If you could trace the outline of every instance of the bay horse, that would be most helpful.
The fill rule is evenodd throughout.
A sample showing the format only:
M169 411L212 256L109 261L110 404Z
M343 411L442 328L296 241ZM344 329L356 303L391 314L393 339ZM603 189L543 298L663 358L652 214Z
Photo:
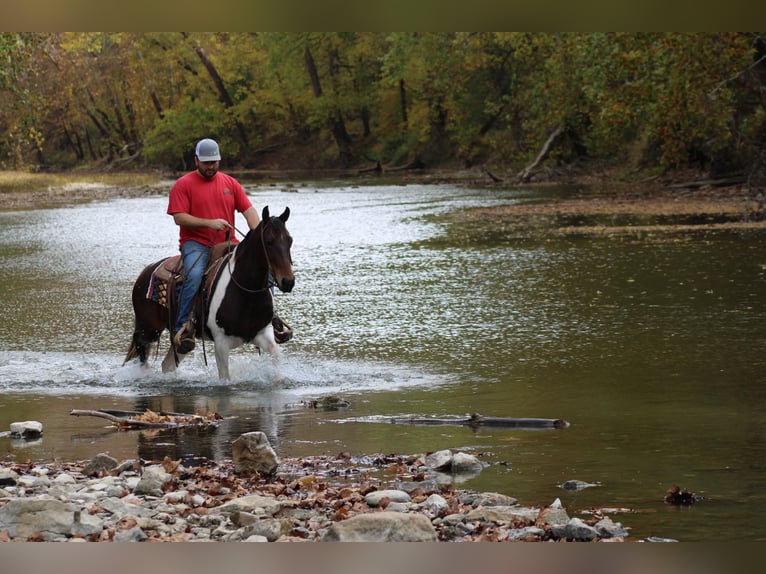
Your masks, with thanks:
M279 351L272 322L275 318L270 276L281 292L291 292L295 283L291 255L292 238L285 225L290 213L288 206L280 216L270 216L268 206L262 211L260 224L248 232L241 242L222 244L212 249L203 284L203 296L198 296L193 312L196 316L195 337L213 340L219 379L229 380L229 352L252 340L262 350L277 358ZM172 303L176 287L171 279L163 285L159 271L171 269L172 278L182 282L181 260L179 255L161 260L145 267L133 285L132 300L135 316L135 326L130 347L123 364L138 357L142 366L146 364L150 345L158 342L163 331L175 323L178 307ZM173 372L185 355L179 353L171 346L162 363L163 372Z

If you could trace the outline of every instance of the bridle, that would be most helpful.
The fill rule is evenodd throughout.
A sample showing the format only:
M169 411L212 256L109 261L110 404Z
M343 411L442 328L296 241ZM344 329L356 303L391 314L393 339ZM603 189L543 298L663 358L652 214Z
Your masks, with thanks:
M271 218L265 222L261 221L258 226L260 229L260 239L267 265L267 279L266 286L261 288L253 289L248 288L239 283L234 276L231 264L234 257L234 251L236 248L232 249L227 256L228 257L227 266L231 280L241 291L252 294L264 292L276 285L271 278L271 263L264 239L264 232L267 226L271 224ZM241 231L235 227L235 231L244 237Z

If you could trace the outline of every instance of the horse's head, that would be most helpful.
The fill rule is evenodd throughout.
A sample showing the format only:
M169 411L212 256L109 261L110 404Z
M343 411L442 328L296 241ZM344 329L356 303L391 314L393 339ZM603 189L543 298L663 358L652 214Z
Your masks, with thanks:
M293 240L284 224L290 216L290 211L287 206L280 216L270 216L268 206L264 206L262 213L260 231L266 256L277 287L283 292L290 292L294 287L295 279L292 267L291 248Z

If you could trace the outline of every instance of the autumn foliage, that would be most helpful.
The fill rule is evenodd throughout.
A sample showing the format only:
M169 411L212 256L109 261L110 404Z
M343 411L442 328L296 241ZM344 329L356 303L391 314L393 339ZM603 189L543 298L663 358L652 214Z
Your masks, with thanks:
M0 83L0 167L7 169L55 169L84 167L184 169L190 167L194 141L208 135L220 140L227 164L253 169L276 169L419 165L525 165L553 133L559 134L547 160L552 164L571 164L583 159L616 162L628 169L663 170L691 165L719 174L763 168L766 136L766 43L762 34L750 32L683 33L361 32L303 33L45 33L0 33L0 55L4 63Z

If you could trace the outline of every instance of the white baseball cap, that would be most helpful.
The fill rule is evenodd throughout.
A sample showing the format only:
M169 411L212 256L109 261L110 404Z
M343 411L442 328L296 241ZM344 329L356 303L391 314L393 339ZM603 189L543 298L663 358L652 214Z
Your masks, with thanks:
M221 158L218 143L212 139L207 138L199 141L196 146L195 153L199 160L203 162L220 161Z

